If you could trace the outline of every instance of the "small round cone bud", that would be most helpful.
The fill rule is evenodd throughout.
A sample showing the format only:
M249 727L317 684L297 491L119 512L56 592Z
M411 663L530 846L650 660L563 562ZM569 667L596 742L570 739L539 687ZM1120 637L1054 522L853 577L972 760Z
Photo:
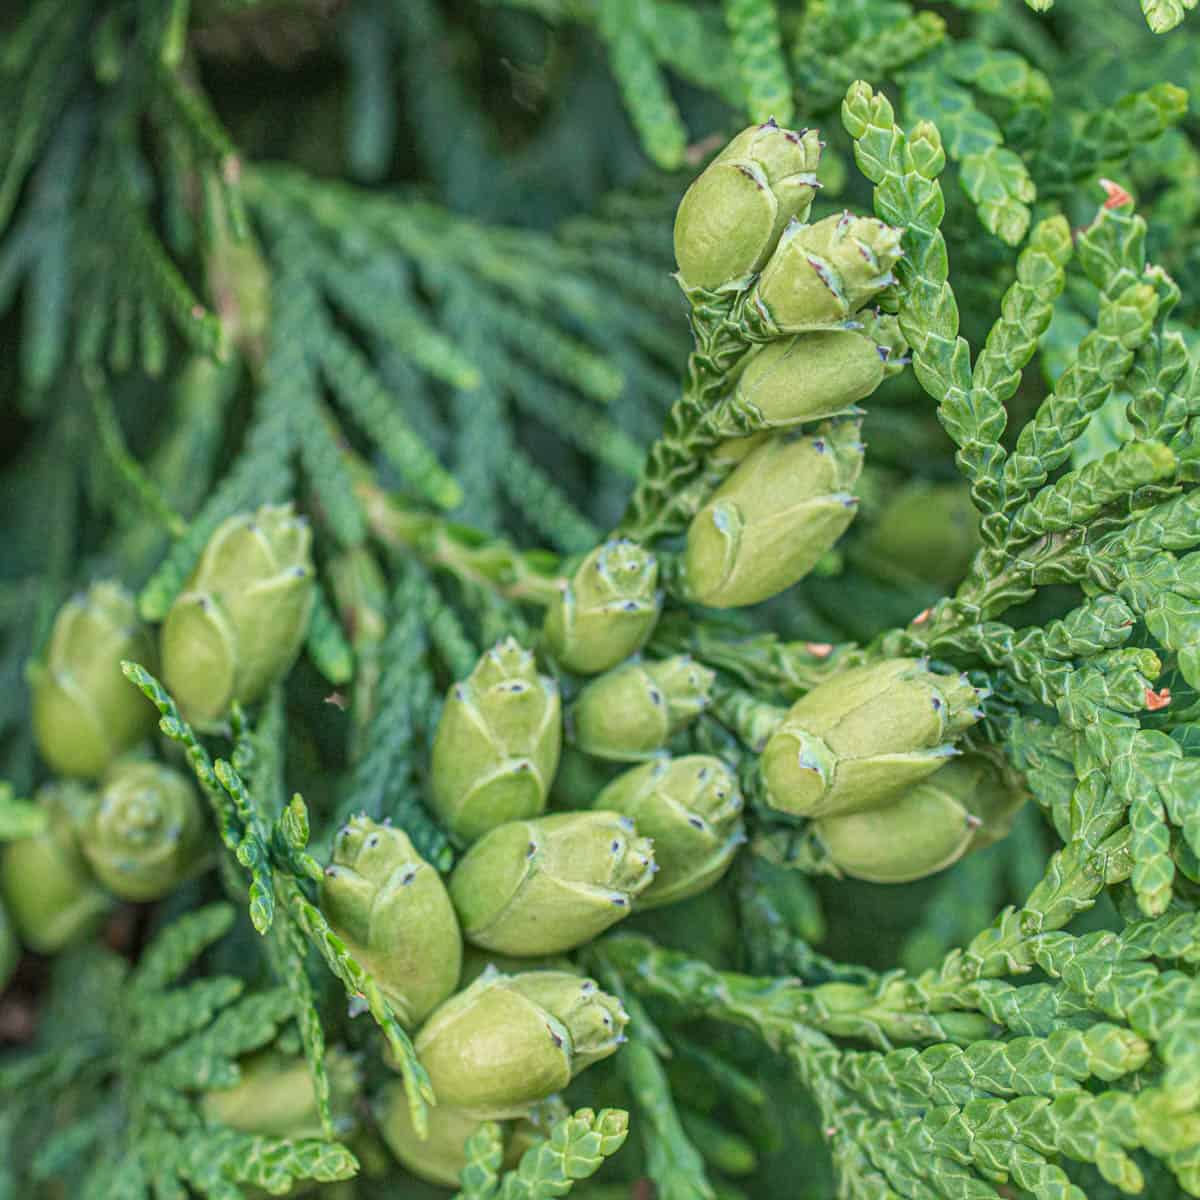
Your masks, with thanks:
M671 760L657 760L627 771L611 783L596 797L595 808L623 813L633 820L639 832L652 840L657 871L650 886L635 902L639 910L677 902L705 890L724 876L745 836L741 815L744 803L735 776L718 758L707 755L690 755Z
M775 251L755 287L754 300L761 314L782 331L797 331L842 323L895 280L891 270L901 256L901 231L873 218L856 217L846 212L806 226L795 220L783 231Z
M631 912L634 900L649 887L656 867L650 839L638 836L632 821L616 813L597 811L562 814L500 826L475 843L454 869L449 888L466 939L476 945L507 955L528 956L558 954L588 942Z
M459 841L470 842L506 821L536 816L544 810L559 759L561 747L561 703L555 681L538 674L533 656L510 637L485 653L468 679L451 687L438 726L432 752L431 788L433 808Z
M57 615L43 660L30 666L33 734L41 755L53 770L68 777L99 778L117 757L148 734L155 722L155 709L121 672L121 661L129 658L153 669L155 658L152 636L140 622L132 596L116 583L101 582L65 603Z
M239 1062L240 1080L233 1087L204 1092L201 1108L207 1121L242 1131L269 1137L300 1138L322 1138L323 1133L310 1069L306 1059L266 1050ZM353 1107L361 1086L361 1074L352 1056L334 1047L325 1052L325 1064L331 1087L331 1113L336 1131L343 1134L353 1129L355 1124Z
M549 653L566 669L579 674L594 674L611 668L642 648L653 630L661 609L661 594L657 591L658 565L654 556L632 540L618 539L600 545L585 558L547 610L543 631Z
M815 193L821 146L816 131L790 131L771 122L748 128L738 135L689 187L678 208L674 229L675 254L684 287L714 290L760 269L770 256L784 228L792 218L806 219Z
M875 523L867 529L856 547L857 558L865 568L882 577L902 582L922 581L948 588L964 578L980 545L979 516L965 484L917 482L904 487L888 501Z
M295 516L290 505L261 507L255 514L239 513L215 529L190 579L168 613L161 632L161 648L165 683L189 720L208 724L224 716L232 702L250 703L258 699L291 667L306 634L314 596L310 529L304 520Z
M3 903L0 901L0 993L4 990L16 969L20 956L20 948L13 924Z
M0 890L21 941L38 953L52 954L93 934L114 902L96 883L79 844L79 829L96 800L92 794L76 784L50 784L38 790L37 803L49 812L48 828L37 836L10 842L0 852Z
M916 659L893 659L843 671L817 686L794 704L762 752L761 769L770 806L790 814L817 818L876 809L945 765L955 753L952 738L980 718L979 693L961 676L937 675Z
M801 580L837 540L853 520L857 502L850 493L862 466L862 449L856 422L844 422L822 429L817 435L789 441L776 438L751 451L694 517L688 529L683 569L690 596L699 603L721 608L746 606L766 600Z
M848 875L871 882L900 883L922 878L948 867L964 855L1004 836L1027 793L1014 780L1012 772L982 755L972 754L950 763L882 808L817 820L813 826L827 847L832 861Z
M654 756L677 733L708 706L714 673L684 654L657 661L630 662L603 675L583 687L571 713L574 743L588 755L618 761L638 761Z
M434 1012L417 1037L415 1047L441 1105L457 1108L481 1117L499 1119L524 1115L530 1106L563 1089L582 1069L614 1053L622 1042L628 1018L618 1000L600 990L594 981L566 972L543 971L515 975L485 974Z
M904 347L893 317L876 316L861 330L846 329L815 331L768 342L745 359L734 385L734 404L757 424L769 428L782 428L846 413L859 401L872 394L899 360Z
M353 955L375 980L402 1024L411 1029L453 992L460 974L462 943L457 920L445 887L436 870L419 856L404 832L361 816L345 824L335 837L332 858L322 877L319 900L323 914Z
M112 893L126 900L147 901L161 898L191 876L201 864L206 844L205 826L199 796L189 779L177 771L153 762L120 762L112 771L81 833L81 846L98 880Z

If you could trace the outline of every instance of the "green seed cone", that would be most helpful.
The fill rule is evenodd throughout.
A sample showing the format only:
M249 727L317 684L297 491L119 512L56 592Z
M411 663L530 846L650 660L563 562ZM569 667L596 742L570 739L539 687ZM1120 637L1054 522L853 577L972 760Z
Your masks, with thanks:
M121 672L121 660L130 659L155 669L154 639L138 619L134 598L117 583L101 582L65 603L56 617L44 658L30 667L33 734L41 755L55 772L71 777L98 778L120 754L147 735L154 726L155 709Z
M4 904L0 900L0 994L4 990L15 971L20 958L20 948L13 923Z
M271 1049L253 1055L239 1063L240 1081L230 1088L204 1092L202 1108L206 1120L242 1131L270 1137L323 1138L317 1101L307 1060ZM361 1074L352 1056L334 1047L326 1051L325 1064L331 1087L330 1104L335 1130L343 1135L353 1129L356 1123L353 1106L361 1086Z
M890 498L875 523L866 530L855 548L856 559L877 576L901 582L926 582L948 588L964 578L980 545L979 516L965 484L916 482L906 486Z
M746 836L741 819L743 801L735 776L716 756L690 755L675 759L660 759L627 771L610 784L596 797L595 808L623 813L633 820L639 832L652 840L657 871L650 885L635 903L639 910L675 903L707 889L724 875Z
M412 1122L408 1098L402 1081L395 1081L383 1089L377 1115L380 1132L392 1153L408 1170L420 1178L441 1186L458 1188L460 1172L466 1164L465 1143L483 1122L481 1118L441 1104L430 1109L428 1135L424 1140L418 1136ZM535 1138L545 1137L554 1123L569 1113L559 1097L551 1097L531 1108L522 1118L501 1123L503 1151L502 1169L513 1169Z
M844 671L817 686L793 705L779 729L769 739L760 760L770 806L790 814L818 818L876 809L940 768L956 753L951 740L980 717L979 694L962 676L936 675L917 659L894 659Z
M485 653L468 679L451 687L436 733L432 754L431 786L433 807L445 825L463 842L470 842L506 821L536 816L544 810L561 751L561 704L554 680L538 674L533 656L510 637Z
M982 754L970 754L945 766L882 808L818 820L813 824L838 868L853 877L877 883L902 883L924 877L949 867L966 853L1003 837L1028 794L1010 771Z
M486 974L435 1010L419 1034L414 1045L441 1105L461 1109L478 1117L499 1119L524 1115L532 1105L563 1089L581 1070L615 1052L624 1039L623 1031L628 1019L618 1000L600 990L594 981L570 973L547 971L514 975Z
M52 954L93 934L114 902L97 884L79 845L79 828L96 802L94 796L78 784L49 784L38 791L37 802L49 812L49 825L44 834L11 842L0 851L0 890L21 942L39 953Z
M631 912L634 899L649 887L656 867L650 840L637 836L632 820L609 811L560 814L535 820L509 823L493 830L472 846L451 875L449 891L467 940L486 949L517 956L557 954L588 942Z
M675 255L684 287L713 290L763 268L790 219L806 219L814 194L821 147L816 131L789 131L772 122L750 127L738 135L689 187L678 208L674 229Z
M639 761L653 756L666 745L667 741L707 707L714 673L684 654L657 661L630 662L597 678L583 688L571 712L574 742L584 752L596 757L619 761Z
M857 500L849 493L862 467L862 450L857 422L843 422L821 428L817 435L790 440L775 438L752 450L690 522L683 565L690 597L712 607L739 607L764 601L800 581L833 545L853 520Z
M761 427L782 428L843 414L875 391L887 375L897 369L904 345L893 317L872 315L863 328L816 331L768 342L745 359L735 380L734 405Z
M354 956L372 976L401 1021L408 1028L416 1028L427 1014L452 993L460 975L462 947L457 918L438 872L418 855L404 832L359 816L342 827L335 838L331 864L324 870L319 899L323 914Z
M243 513L231 517L214 531L191 577L169 611L160 634L165 683L190 721L211 723L224 716L232 702L253 703L291 667L305 637L314 596L311 533L306 522L294 515L290 505L261 507L255 514Z
M126 900L144 901L161 898L191 876L201 864L207 839L200 799L190 780L178 772L155 762L122 762L112 770L81 834L81 846L98 880L112 893Z
M661 596L657 591L658 565L655 557L632 540L618 539L601 544L586 557L547 610L543 631L549 653L566 669L581 674L594 674L611 668L639 650L648 639L660 614Z
M751 296L761 314L783 332L840 324L858 311L893 281L892 268L901 256L900 231L874 218L855 217L845 211L808 226L794 221L785 229Z

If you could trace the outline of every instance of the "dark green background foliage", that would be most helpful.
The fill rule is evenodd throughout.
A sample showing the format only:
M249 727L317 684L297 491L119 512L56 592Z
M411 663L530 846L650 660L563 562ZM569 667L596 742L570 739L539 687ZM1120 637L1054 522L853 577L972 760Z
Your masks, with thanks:
M631 1044L576 1082L570 1100L631 1110L629 1144L578 1196L699 1197L1108 1197L1138 1181L1155 1200L1200 1193L1200 1111L1198 602L1194 359L1200 312L1200 157L1187 101L1200 79L1200 25L1175 1L1065 0L1039 14L1019 1L675 0L34 0L7 7L0 32L0 838L18 836L39 782L23 671L64 598L91 579L123 578L149 620L161 620L211 531L233 512L291 498L314 519L321 597L302 659L268 702L201 747L160 692L165 754L183 742L227 839L221 869L114 920L106 945L24 962L0 1012L0 1197L239 1197L350 1171L350 1150L330 1139L269 1145L200 1124L196 1098L231 1079L236 1057L271 1042L308 1056L319 1081L325 1043L362 1053L358 1179L316 1188L335 1199L433 1194L400 1172L369 1130L384 1036L404 1061L408 1041L327 935L311 893L334 830L352 812L394 817L431 858L450 851L421 798L441 695L497 637L538 628L537 585L615 526L678 390L690 346L686 306L672 280L671 223L681 192L713 151L751 119L820 127L826 146L814 218L848 206L908 227L906 258L884 304L900 315L915 363L869 399L861 512L850 532L802 584L761 607L724 616L679 606L659 627L655 649L689 649L761 701L789 703L843 657L928 652L994 688L983 729L1028 775L1035 794L1010 837L929 880L888 888L808 873L791 826L761 817L750 848L715 893L628 923L585 962L631 1009ZM921 578L881 555L869 534L902 486L965 477L988 520L974 584ZM331 563L369 548L388 581L349 624L335 606ZM1075 475L1122 444L1167 443L1173 466L1149 478L1132 457ZM1034 564L1011 523L1085 532ZM606 769L565 764L557 802L584 804ZM706 716L687 745L729 748L738 727ZM1105 1073L1132 1031L1153 1049L1146 1065ZM349 1016L345 991L367 991L375 1019ZM1134 198L1104 212L1104 178ZM1170 708L1146 712L1146 689L1166 687ZM804 643L838 646L830 665Z

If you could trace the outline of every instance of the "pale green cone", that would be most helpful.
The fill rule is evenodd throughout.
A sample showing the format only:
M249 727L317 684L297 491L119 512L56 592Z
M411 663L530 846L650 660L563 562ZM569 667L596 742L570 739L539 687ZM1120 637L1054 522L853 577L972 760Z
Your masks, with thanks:
M639 835L630 819L613 812L594 811L562 814L498 826L475 844L459 862L450 878L449 890L466 939L475 945L507 955L531 956L561 953L589 942L632 911L634 900L650 886L656 866L650 840Z
M595 801L595 808L623 813L634 821L639 833L652 840L658 869L649 887L636 899L635 908L641 910L681 901L710 887L724 875L746 836L741 817L744 802L736 778L720 759L710 755L689 755L674 759L659 759L625 772L600 792Z
M751 299L763 317L784 332L839 324L849 318L895 280L891 270L902 255L900 241L902 232L874 218L856 217L845 211L808 226L794 220L782 233L775 251L755 286Z
M782 428L846 413L877 389L887 375L899 369L904 346L894 317L872 314L862 328L816 331L767 342L745 359L734 382L733 405L757 425L767 428Z
M879 883L903 883L930 875L950 866L969 851L988 845L1004 836L1028 794L1012 771L982 754L970 754L945 766L882 808L817 820L813 827L826 846L834 864L851 877Z
M606 542L589 553L547 609L543 631L549 653L566 669L579 674L593 674L608 670L642 648L652 632L659 615L662 597L658 590L658 565L655 556L628 538Z
M414 1029L427 1014L453 992L460 974L462 944L457 920L445 887L437 871L417 854L406 834L388 825L379 824L364 816L351 819L335 836L331 864L324 870L318 902L329 923L353 955L374 979L403 1025Z
M816 687L795 703L762 752L760 764L770 806L789 814L818 818L877 808L940 768L956 753L952 739L982 716L979 692L962 676L936 675L919 659L893 659L841 672Z
M708 706L714 673L685 654L661 660L630 662L591 681L582 690L570 713L574 741L581 750L596 757L619 761L639 761L655 755L676 734Z
M433 809L458 840L469 843L503 822L535 816L544 810L561 751L561 703L555 681L538 673L533 655L510 637L485 653L468 679L451 687L440 719L432 751L431 789Z
M858 422L842 422L821 428L816 435L790 440L775 438L752 450L694 517L688 529L684 563L685 582L692 600L714 607L741 607L768 599L801 580L837 540L853 520L857 502L850 492L862 467L862 451Z
M965 483L931 483L922 481L909 484L890 497L876 520L864 533L855 547L856 560L878 576L902 582L922 581L948 588L960 581L967 572L980 546L979 515Z
M188 776L154 762L133 761L118 764L110 773L81 834L81 845L96 877L110 892L126 900L147 901L161 898L195 873L202 863L208 838L199 795Z
M122 673L120 662L128 658L154 670L155 658L153 638L139 620L134 598L117 583L101 582L65 603L57 615L43 659L29 666L34 739L43 758L56 773L73 777L98 778L120 754L147 735L154 726L155 709Z
M206 1120L242 1131L270 1137L321 1138L323 1133L309 1066L306 1059L269 1049L239 1061L240 1081L230 1088L208 1091L203 1094L201 1107ZM361 1074L352 1055L333 1047L325 1052L325 1064L331 1087L330 1104L335 1129L340 1135L350 1131L356 1124L353 1107L361 1086Z
M822 147L815 130L793 131L782 128L771 121L740 132L689 187L678 208L674 228L675 255L684 287L713 289L762 269L789 220L806 218L817 186L816 174Z
M49 812L49 825L44 834L7 843L0 852L0 891L21 941L32 950L50 955L93 934L114 905L110 896L99 887L79 845L79 829L96 800L90 792L77 784L66 783L46 785L37 792L37 802Z
M16 969L21 953L15 930L4 903L0 900L0 994L4 990Z
M306 521L295 516L290 505L267 505L252 514L243 512L228 519L213 533L189 581L172 606L161 630L161 648L165 683L190 721L210 723L224 716L232 702L253 703L291 667L306 634L314 596L310 530Z
M524 1115L532 1105L563 1089L582 1069L614 1053L625 1039L623 1031L628 1019L618 1000L600 990L594 981L565 972L543 971L510 976L487 973L434 1011L415 1041L416 1052L427 1071L439 1103L484 1118L500 1119Z
M465 1142L484 1123L482 1118L439 1103L428 1110L428 1137L421 1139L412 1124L410 1106L403 1082L396 1081L383 1088L378 1106L377 1121L380 1132L395 1157L411 1173L431 1183L450 1188L459 1187L461 1170L466 1164ZM531 1107L528 1113L518 1119L500 1123L504 1151L501 1169L514 1168L536 1137L546 1137L551 1126L569 1112L559 1097L553 1096Z

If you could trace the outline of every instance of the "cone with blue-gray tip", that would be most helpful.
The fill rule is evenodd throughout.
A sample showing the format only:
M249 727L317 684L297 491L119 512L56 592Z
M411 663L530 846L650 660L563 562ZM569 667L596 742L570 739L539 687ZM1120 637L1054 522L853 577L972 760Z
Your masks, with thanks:
M817 186L816 176L822 145L815 130L791 131L771 122L748 128L738 134L689 187L678 208L674 228L675 255L684 287L713 290L763 268L789 221L807 217Z
M578 748L595 757L618 761L641 761L658 753L675 733L679 732L708 706L714 673L685 654L661 660L629 662L591 681L580 693L570 713L573 739Z
M438 1107L451 1107L480 1118L499 1119L525 1116L533 1105L562 1090L581 1070L615 1053L625 1039L623 1031L628 1019L619 1001L601 990L593 980L566 972L538 971L509 976L489 971L430 1015L415 1041L415 1049L438 1099Z
M609 669L641 649L654 629L661 607L661 595L658 590L658 565L655 556L630 539L616 539L606 542L588 554L547 609L543 631L549 653L567 670L580 674L595 674Z
M431 1010L447 998L457 985L461 966L462 945L458 922L445 887L435 868L421 858L404 832L362 816L351 819L335 836L331 861L324 871L319 896L321 911L355 958L370 973L404 1026L414 1029Z
M211 536L188 583L168 611L160 639L165 684L189 720L205 725L223 717L233 702L250 703L262 697L270 686L289 669L305 639L314 598L310 527L286 505L267 505L252 513L240 513L223 522Z
M691 600L714 607L741 607L768 599L801 580L834 544L854 518L857 502L851 491L862 468L863 448L855 420L824 425L815 435L790 440L775 438L751 450L688 525L683 577Z
M980 692L963 676L936 674L921 659L891 659L840 672L813 689L793 705L762 751L760 766L770 806L792 815L821 818L878 808L938 770L957 754L953 740L982 716Z
M595 801L595 808L622 813L633 820L639 832L652 840L657 871L649 887L635 900L638 910L669 904L691 897L716 883L726 872L746 837L741 816L744 804L735 774L719 759L710 755L688 755L673 759L658 759L625 772L601 791Z
M895 280L892 269L902 255L901 231L873 218L859 217L843 211L808 226L795 220L784 229L774 252L751 293L751 300L762 317L781 332L799 331L841 324L865 306Z
M451 687L439 723L432 752L431 797L435 812L459 841L470 842L507 821L537 816L544 810L561 752L561 705L557 685L550 677L539 675L533 655L509 637L484 654L468 679Z
M814 829L828 850L832 862L847 875L874 883L904 883L944 870L968 852L988 845L1005 835L1029 793L1016 774L1003 763L981 754L970 754L952 761L881 808L814 821Z
M593 811L560 814L529 821L510 823L491 831L471 847L452 873L448 887L466 939L475 945L507 955L536 956L561 953L591 941L631 912L634 902L651 884L656 868L650 839L640 836L632 820L615 812Z

